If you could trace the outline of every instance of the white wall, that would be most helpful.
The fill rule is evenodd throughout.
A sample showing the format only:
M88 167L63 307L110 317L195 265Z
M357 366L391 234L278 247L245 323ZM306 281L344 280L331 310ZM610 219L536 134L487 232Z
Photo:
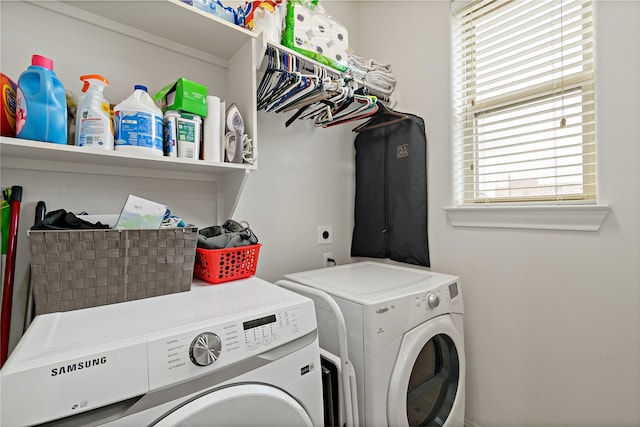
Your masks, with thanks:
M282 116L268 113L260 113L258 122L260 133L259 170L251 173L245 186L236 211L236 218L248 221L262 243L258 267L258 276L273 281L280 279L283 274L322 267L323 253L331 252L339 263L348 263L353 213L354 175L352 137L342 128L315 129L310 122L300 120L287 129L284 123L291 113ZM319 225L331 225L333 232L332 244L319 245L317 235Z
M425 119L428 139L429 223L432 270L461 275L465 310L465 330L467 365L467 416L470 426L526 426L559 425L590 426L640 425L640 225L640 134L637 123L640 112L640 29L640 1L598 1L596 9L597 31L597 113L599 201L612 204L612 210L599 232L580 232L453 228L442 209L452 205L451 172L452 136L451 132L449 3L445 1L375 2L360 2L360 22L381 23L377 26L362 26L357 42L360 54L391 63L398 80L400 102L397 109L421 115Z
M263 244L258 265L258 276L273 281L283 278L283 274L322 267L323 253L331 252L338 263L350 262L349 254L353 224L353 211L355 182L353 141L355 136L351 131L357 124L350 124L329 128L314 128L310 120L298 120L287 128L284 123L294 112L277 114L260 112L258 116L258 123L260 135L259 169L249 176L236 210L236 218L249 222ZM356 12L357 5L352 2L329 2L324 5L325 11L349 29L357 25L359 18ZM319 226L332 225L333 235L332 243L319 245L317 235Z

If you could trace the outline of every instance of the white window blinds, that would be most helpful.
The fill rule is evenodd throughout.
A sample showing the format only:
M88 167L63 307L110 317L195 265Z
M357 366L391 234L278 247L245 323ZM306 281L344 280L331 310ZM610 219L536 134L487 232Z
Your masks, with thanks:
M573 0L486 0L464 1L455 0L451 2L453 18L454 90L456 155L455 176L457 204L506 202L581 201L596 201L593 1Z

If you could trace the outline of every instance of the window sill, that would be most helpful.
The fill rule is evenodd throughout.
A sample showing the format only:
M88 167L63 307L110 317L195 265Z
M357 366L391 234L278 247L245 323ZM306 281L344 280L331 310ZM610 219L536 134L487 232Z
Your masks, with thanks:
M598 231L610 210L610 204L597 204L595 205L547 205L525 206L521 205L501 206L490 205L474 206L464 206L444 208L451 223L455 227L477 227L531 229L558 230L585 231Z

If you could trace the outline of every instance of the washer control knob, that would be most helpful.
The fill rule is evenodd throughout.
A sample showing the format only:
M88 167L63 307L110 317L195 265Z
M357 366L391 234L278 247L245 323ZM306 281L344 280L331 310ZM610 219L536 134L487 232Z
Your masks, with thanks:
M222 347L220 338L216 334L209 332L205 332L200 334L194 338L190 346L189 351L190 358L193 363L198 366L207 366L215 362L219 356L221 351L221 347Z
M439 302L440 302L439 297L437 294L429 293L427 296L427 302L428 306L432 309L435 309L437 306L438 308Z

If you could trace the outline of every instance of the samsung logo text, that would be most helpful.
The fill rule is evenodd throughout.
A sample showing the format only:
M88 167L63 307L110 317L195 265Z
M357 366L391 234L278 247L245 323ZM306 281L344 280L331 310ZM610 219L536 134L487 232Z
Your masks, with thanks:
M56 376L97 366L107 363L107 359L105 355L103 357L82 361L64 366L59 366L61 367L51 369L51 377Z

